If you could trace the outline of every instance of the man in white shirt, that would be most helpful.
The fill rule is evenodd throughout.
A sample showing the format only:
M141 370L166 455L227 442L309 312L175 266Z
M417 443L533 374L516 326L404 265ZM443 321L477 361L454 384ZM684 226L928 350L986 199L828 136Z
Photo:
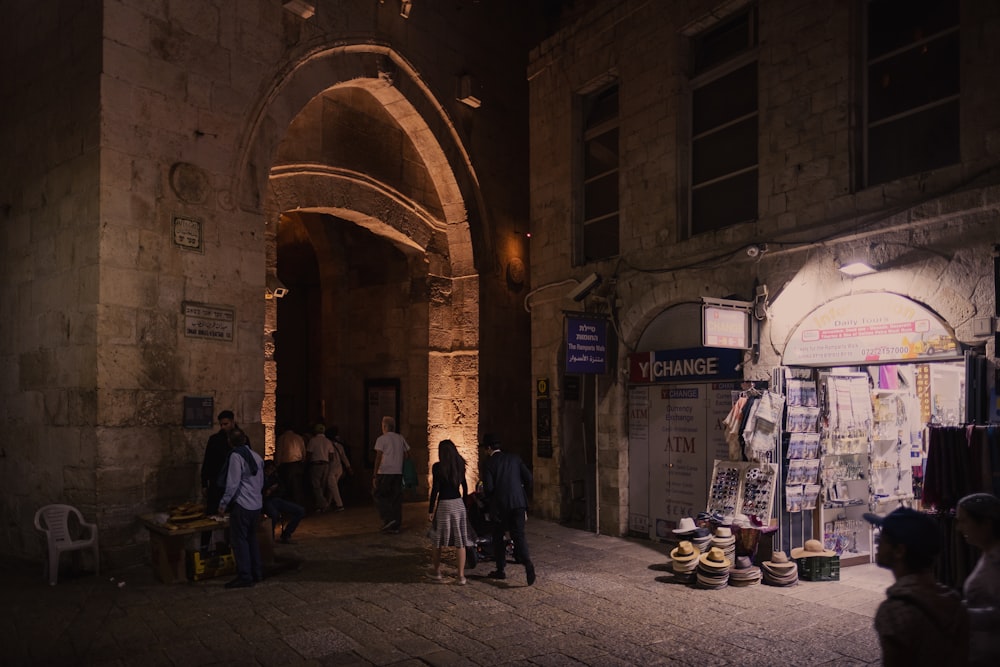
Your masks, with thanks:
M238 588L251 587L263 578L263 568L256 531L263 502L262 495L264 475L262 458L250 448L245 434L236 427L229 434L229 442L232 449L226 464L225 481L225 490L217 510L221 517L231 501L230 524L231 541L237 568L237 578L225 584L225 588Z
M395 431L396 426L394 417L384 416L382 420L382 434L377 439L374 446L376 454L373 481L373 493L377 509L383 524L381 530L390 533L398 533L402 522L402 496L403 460L408 457L409 446L405 439Z
M310 439L306 447L306 458L308 463L307 472L311 487L314 510L318 512L325 512L330 500L326 497L326 489L330 459L334 451L333 443L325 435L326 426L322 424L316 424L314 428L314 434Z

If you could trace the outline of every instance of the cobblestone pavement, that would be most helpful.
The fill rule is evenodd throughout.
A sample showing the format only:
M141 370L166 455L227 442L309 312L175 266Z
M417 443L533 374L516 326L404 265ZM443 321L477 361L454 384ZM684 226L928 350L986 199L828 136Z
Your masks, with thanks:
M107 573L66 575L52 588L42 580L40 563L5 563L0 578L0 633L3 665L398 665L858 665L879 663L880 654L871 619L892 575L871 565L842 569L840 582L802 583L787 589L762 586L706 591L670 582L668 546L646 541L600 536L537 519L528 519L528 539L539 580L528 588L522 567L510 563L506 581L487 579L488 562L469 571L468 585L456 586L452 567L441 584L427 578L430 551L425 540L426 504L407 504L403 530L397 535L380 534L372 506L307 517L296 534L296 545L275 545L281 566L253 589L224 589L225 578L169 586L156 581L147 566Z

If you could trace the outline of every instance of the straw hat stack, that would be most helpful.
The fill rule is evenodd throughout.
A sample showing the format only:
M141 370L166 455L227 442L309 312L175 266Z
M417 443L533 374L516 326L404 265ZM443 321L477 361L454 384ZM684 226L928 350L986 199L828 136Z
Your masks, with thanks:
M711 547L719 548L723 550L725 557L731 561L735 558L736 546L736 539L732 532L731 527L727 525L723 525L716 528L714 535L711 539Z
M697 551L701 554L708 550L711 545L712 535L708 529L697 525L694 519L689 517L684 517L679 522L677 528L673 530L678 539L690 541Z
M700 551L694 547L690 541L685 540L680 542L678 546L669 553L672 561L672 569L677 579L681 581L690 582L694 580L695 570L699 561Z
M795 561L790 561L783 551L775 551L769 561L764 561L761 565L763 583L775 586L788 586L795 585L798 581L798 569Z
M724 552L719 547L713 547L706 553L702 554L699 558L696 572L698 588L715 590L723 588L728 585L732 561L724 556Z
M744 587L760 584L762 577L761 568L753 565L750 556L740 556L736 558L735 564L730 571L730 575L729 584L733 586Z

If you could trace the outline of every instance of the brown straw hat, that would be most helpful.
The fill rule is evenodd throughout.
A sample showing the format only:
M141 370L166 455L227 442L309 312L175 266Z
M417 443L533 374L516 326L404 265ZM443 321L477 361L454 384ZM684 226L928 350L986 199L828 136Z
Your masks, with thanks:
M822 542L815 539L811 539L806 541L802 548L793 548L791 551L791 559L797 559L807 557L827 557L836 555L835 551L824 549Z
M670 552L670 556L673 561L680 562L689 562L699 557L700 553L698 549L693 546L691 542L686 540L680 542L678 546Z
M725 553L721 548L713 547L706 553L700 556L699 561L700 564L713 569L724 569L731 567L731 560L725 557Z

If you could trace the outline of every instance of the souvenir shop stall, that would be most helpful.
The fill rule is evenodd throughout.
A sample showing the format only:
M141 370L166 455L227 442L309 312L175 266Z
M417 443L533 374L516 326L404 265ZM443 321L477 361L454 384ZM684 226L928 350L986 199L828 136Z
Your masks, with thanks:
M782 549L775 549L773 539L778 527L774 519L776 490L782 474L782 466L778 458L785 407L784 395L748 383L732 396L732 408L724 421L729 460L716 460L713 467L706 510L695 517L683 517L673 532L680 543L670 553L672 569L675 579L705 589L719 589L728 586L750 586L762 583L777 586L795 585L800 578L814 581L833 580L840 577L835 554L816 540L807 540L803 546L791 550L791 557Z
M804 542L808 534L822 541L823 548L835 552L844 566L873 561L872 531L862 515L867 512L886 513L899 506L913 504L913 468L920 468L922 440L914 368L888 365L855 369L782 369L789 405L783 444L783 457L787 463L784 486L786 521L793 542L797 536Z
M683 519L674 532L682 542L673 565L676 575L690 575L700 587L716 587L723 561L746 564L740 557L750 558L750 566L759 567L790 554L798 578L819 581L838 579L839 567L873 562L872 528L863 518L864 512L888 513L897 506L914 504L914 470L922 471L924 437L918 390L927 367L891 365L828 369L780 368L770 386L782 388L784 392L748 385L733 394L732 409L724 421L729 460L715 460L709 488L706 512L693 519L693 526ZM721 560L710 553L716 548L723 550ZM734 544L727 550L730 537Z

